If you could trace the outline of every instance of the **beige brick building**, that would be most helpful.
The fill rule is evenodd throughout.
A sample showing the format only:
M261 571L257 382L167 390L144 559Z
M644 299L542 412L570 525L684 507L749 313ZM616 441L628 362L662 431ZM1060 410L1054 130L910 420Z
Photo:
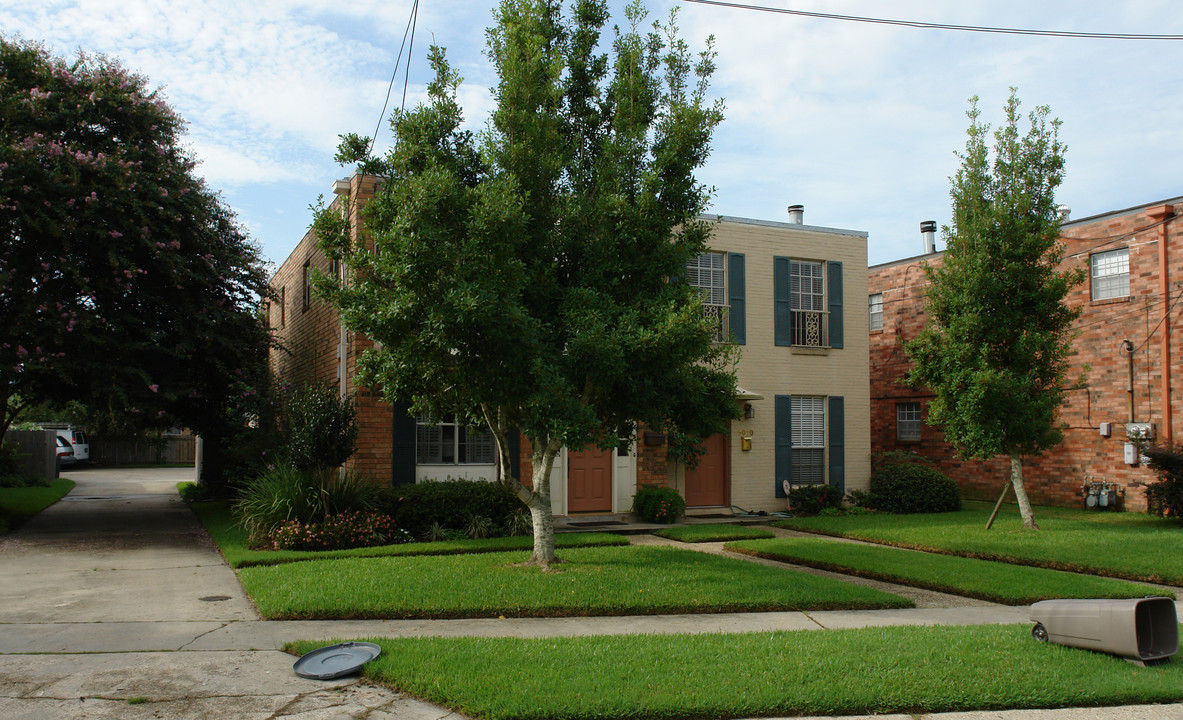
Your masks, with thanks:
M1121 508L1145 510L1144 485L1155 476L1145 467L1127 462L1127 431L1153 425L1156 442L1173 443L1180 425L1180 401L1173 396L1173 379L1183 373L1179 303L1183 286L1183 226L1178 217L1183 201L1181 197L1063 223L1064 266L1084 269L1088 279L1071 293L1066 302L1083 310L1076 324L1069 393L1059 418L1065 432L1063 445L1023 464L1028 492L1034 503L1077 506L1088 499L1083 491L1086 480L1115 484ZM920 332L926 321L922 300L926 281L922 266L941 263L944 253L933 253L871 267L869 278L872 451L911 450L932 458L959 483L966 498L995 499L1004 485L1010 467L1004 459L980 462L958 460L939 429L924 423L931 394L927 389L909 389L900 382L910 368L903 346Z
M665 437L642 430L631 448L614 451L562 452L552 473L552 495L555 515L627 513L639 484L667 484L680 490L694 513L735 505L752 510L784 509L784 484L829 483L847 491L868 486L870 467L870 444L867 316L863 308L867 292L867 233L804 225L799 208L787 223L718 216L710 251L687 266L687 280L702 289L709 313L720 321L720 341L730 338L740 345L737 401L743 405L744 417L732 423L728 433L707 439L708 452L693 472L666 460ZM337 273L308 234L274 275L272 285L277 299L269 313L271 327L285 350L273 353L272 365L285 382L327 380L356 395L361 436L353 467L375 482L398 484L459 477L496 479L494 445L481 430L409 417L404 408L386 406L375 391L355 385L356 356L370 344L365 338L341 328L336 311L307 291L310 268ZM375 177L358 176L334 183L337 207L348 206L355 215L376 190ZM520 471L528 482L530 466L526 443L519 443Z

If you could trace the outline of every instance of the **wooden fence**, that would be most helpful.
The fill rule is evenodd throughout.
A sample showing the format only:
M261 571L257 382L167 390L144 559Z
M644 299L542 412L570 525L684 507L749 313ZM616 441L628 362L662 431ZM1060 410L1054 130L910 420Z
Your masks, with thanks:
M92 463L110 465L195 464L195 436L189 435L156 437L154 438L105 438L98 436L90 436L90 455Z

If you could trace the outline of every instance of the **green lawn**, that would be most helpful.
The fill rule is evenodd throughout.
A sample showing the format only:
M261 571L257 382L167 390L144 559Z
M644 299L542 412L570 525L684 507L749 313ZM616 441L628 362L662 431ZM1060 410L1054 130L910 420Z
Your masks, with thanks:
M862 609L912 606L912 602L898 596L808 574L679 548L636 546L566 549L559 554L565 561L554 573L518 565L527 559L528 552L458 555L438 557L397 557L325 560L245 568L238 571L241 583L266 619L518 617L531 616L579 616L826 609Z
M701 525L692 525L674 526L653 531L652 534L682 542L692 543L729 541L734 540L772 538L776 535L766 528L725 524L703 524Z
M963 511L952 513L905 515L874 515L798 518L775 521L774 526L861 539L874 542L987 559L1105 575L1183 587L1183 522L1141 514L1035 507L1035 516L1041 531L1023 531L1016 506L1005 505L991 531L983 529L993 504L966 502Z
M1047 599L1064 598L1139 598L1162 593L1154 588L1126 581L1034 567L888 547L863 545L818 538L779 538L728 543L725 547L745 554L924 588L1011 605L1023 605Z
M733 718L767 716L887 714L1023 708L1079 707L1183 701L1183 661L1145 669L1107 655L1033 641L1027 625L957 627L898 627L721 635L643 635L532 639L442 638L372 639L383 647L383 654L365 667L368 677L472 717L490 720L569 720L666 718ZM302 642L292 649L302 654L318 646Z
M75 483L69 479L59 478L52 481L47 487L0 488L0 534L7 533L18 528L31 517L57 502L75 487Z
M191 506L232 567L239 568L323 559L429 555L445 555L498 552L532 548L532 537L525 536L423 543L414 543L330 551L295 551L253 550L248 548L246 531L237 523L225 502L196 502ZM627 538L607 533L563 533L556 537L557 548L629 545Z

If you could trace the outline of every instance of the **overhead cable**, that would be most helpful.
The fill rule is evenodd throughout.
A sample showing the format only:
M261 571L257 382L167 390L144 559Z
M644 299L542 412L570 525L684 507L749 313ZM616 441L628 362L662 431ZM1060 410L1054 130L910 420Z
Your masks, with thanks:
M963 25L833 14L754 5L716 0L680 0L685 2L747 10L800 16L814 18L930 29L1002 34L1083 39L1133 40L1156 41L1176 41L1183 40L1183 35L1173 34L1114 33L1066 31Z

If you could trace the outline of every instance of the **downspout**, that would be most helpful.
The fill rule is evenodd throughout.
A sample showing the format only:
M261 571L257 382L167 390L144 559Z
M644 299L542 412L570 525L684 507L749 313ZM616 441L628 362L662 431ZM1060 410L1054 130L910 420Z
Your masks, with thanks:
M1159 291L1163 306L1162 339L1160 343L1161 386L1162 406L1162 419L1160 436L1165 445L1172 444L1172 420L1173 410L1171 398L1171 326L1169 315L1171 308L1168 260L1168 223L1175 215L1174 206L1164 204L1149 211L1148 216L1152 219L1160 222L1159 251L1159 260L1160 274Z

